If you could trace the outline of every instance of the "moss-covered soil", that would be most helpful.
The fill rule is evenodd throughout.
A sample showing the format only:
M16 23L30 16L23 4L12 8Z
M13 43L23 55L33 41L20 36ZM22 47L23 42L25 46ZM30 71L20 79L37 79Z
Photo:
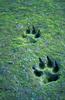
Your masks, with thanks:
M65 0L0 0L0 100L65 100ZM56 60L59 64L59 69L56 73L54 72L53 71L53 65L51 69L46 63L45 66L47 67L41 68L40 69L39 58L40 58L45 62L47 63L47 56L51 57L51 59ZM35 34L32 34L32 25L34 25L36 29L36 30L40 29L40 37L36 38L35 39ZM52 81L48 81L49 74L52 77L51 73L60 77L56 80L52 79ZM42 71L43 74L40 76L36 76L36 75L33 68L32 68L34 65L37 71ZM29 26L31 31L30 34L27 34L26 31L28 27Z

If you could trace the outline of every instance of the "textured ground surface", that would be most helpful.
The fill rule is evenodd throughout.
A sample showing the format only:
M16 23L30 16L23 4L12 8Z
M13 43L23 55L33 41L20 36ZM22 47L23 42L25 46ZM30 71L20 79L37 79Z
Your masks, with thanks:
M65 100L65 0L0 0L0 100ZM56 61L60 62L60 68L58 72L60 74L60 78L58 80L50 82L47 82L45 75L43 75L40 77L35 76L35 75L32 68L33 65L39 66L39 57L40 57L45 60L47 55L51 56L52 58L58 60ZM33 34L26 34L26 30L27 26L33 27L31 26L34 25L37 27L35 28L39 28L41 32L41 37L39 38L35 38ZM41 70L44 72L44 70L47 72L50 71L51 73L51 69L46 68L46 69L40 69Z

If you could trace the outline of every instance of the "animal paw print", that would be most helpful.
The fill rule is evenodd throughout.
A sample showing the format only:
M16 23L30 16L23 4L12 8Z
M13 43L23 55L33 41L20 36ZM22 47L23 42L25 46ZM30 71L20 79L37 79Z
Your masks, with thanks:
M26 30L22 35L23 38L26 38L26 43L36 43L39 37L41 37L41 33L39 28L38 30L34 25L32 27L28 26Z
M57 81L59 78L59 72L58 74L59 70L59 65L57 61L56 60L52 60L49 56L46 57L47 59L45 64L45 60L44 62L40 57L39 60L39 66L38 67L40 68L36 68L34 65L32 68L34 73L36 77L46 76L45 79L46 81L47 79L47 82Z
M39 38L41 36L40 32L41 33L39 29L37 31L36 29L34 25L32 27L32 31L29 26L26 30L27 35L28 34L34 34L35 36L35 38Z

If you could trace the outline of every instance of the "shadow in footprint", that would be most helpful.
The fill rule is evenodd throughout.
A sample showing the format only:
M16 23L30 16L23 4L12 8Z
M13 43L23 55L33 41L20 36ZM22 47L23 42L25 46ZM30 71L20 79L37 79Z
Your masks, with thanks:
M57 61L55 61L55 63L53 67L53 72L55 72L55 73L59 71L59 65Z
M33 24L32 29L32 34L36 34L36 30Z
M41 33L39 29L38 32L35 34L35 38L39 38L41 35Z
M48 82L50 82L55 81L59 79L59 74L53 74L49 72L50 73L46 73Z
M43 60L40 58L39 59L39 67L43 69L45 68L45 64Z
M48 55L47 57L47 67L53 67L54 63L54 62Z
M34 70L34 74L38 77L42 76L43 74L43 72L37 69L33 66L32 69Z
M29 27L26 29L26 33L29 34L30 34L30 27Z

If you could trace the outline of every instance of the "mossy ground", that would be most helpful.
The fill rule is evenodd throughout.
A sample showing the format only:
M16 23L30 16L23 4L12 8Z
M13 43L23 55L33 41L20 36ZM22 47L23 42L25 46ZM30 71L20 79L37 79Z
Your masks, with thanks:
M0 100L65 100L65 1L63 0L0 0ZM51 82L46 84L44 84L44 77L39 78L35 76L32 70L32 66L36 64L37 66L39 62L38 58L40 57L44 58L48 55L49 55L56 59L60 62L60 69L59 71L60 75L60 79L56 81ZM31 26L34 25L37 27L35 28L39 28L41 32L41 37L37 39L35 39L33 35L26 35L26 30L27 26Z

